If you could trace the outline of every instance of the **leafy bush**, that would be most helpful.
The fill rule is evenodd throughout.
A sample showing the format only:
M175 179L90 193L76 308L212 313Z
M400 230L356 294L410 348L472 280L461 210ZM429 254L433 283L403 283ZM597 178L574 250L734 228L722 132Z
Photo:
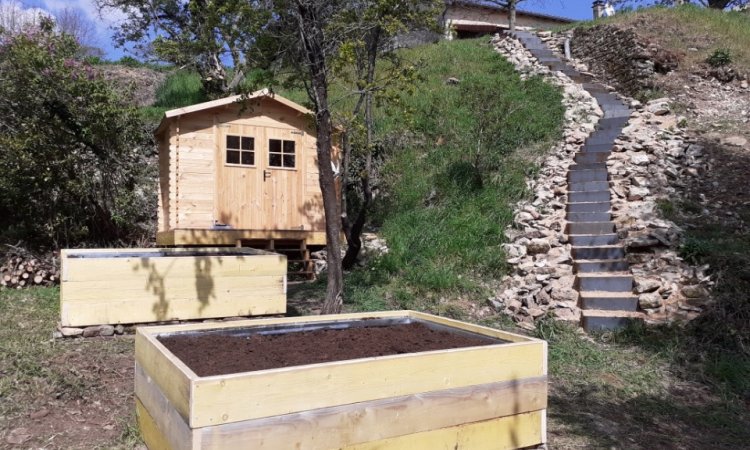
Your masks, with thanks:
M723 67L732 64L732 58L729 50L725 49L716 49L705 61L712 67Z
M91 66L80 59L80 47L72 37L55 33L51 24L43 23L41 28L14 35L0 34L0 155L0 239L26 240L33 247L71 246L85 242L99 243L135 239L142 235L155 209L153 190L153 166L149 160L153 148L148 131L137 114Z

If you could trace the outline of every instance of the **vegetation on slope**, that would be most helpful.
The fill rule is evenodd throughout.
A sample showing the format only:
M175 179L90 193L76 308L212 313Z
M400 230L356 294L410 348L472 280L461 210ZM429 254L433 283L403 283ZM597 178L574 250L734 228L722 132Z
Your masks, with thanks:
M417 308L446 313L457 313L436 298L440 294L460 298L462 293L479 292L478 275L498 275L503 272L504 256L500 246L504 239L503 230L511 222L513 204L526 195L526 177L534 173L533 161L560 132L564 110L559 92L539 79L521 80L513 67L493 51L484 40L441 42L442 43L407 51L407 57L422 59L424 81L414 93L403 93L399 101L408 113L408 121L399 110L381 108L378 132L385 161L381 173L383 184L375 220L388 244L390 252L369 268L353 273L349 279L349 298L356 308ZM456 84L445 83L451 77L461 80Z
M577 24L575 26L589 27L600 24L615 24L635 28L638 34L647 38L661 48L669 50L679 55L685 68L702 64L719 49L727 50L735 67L741 72L750 73L750 14L746 12L728 12L688 5L679 7L658 7L639 9L602 19L595 22L591 21Z

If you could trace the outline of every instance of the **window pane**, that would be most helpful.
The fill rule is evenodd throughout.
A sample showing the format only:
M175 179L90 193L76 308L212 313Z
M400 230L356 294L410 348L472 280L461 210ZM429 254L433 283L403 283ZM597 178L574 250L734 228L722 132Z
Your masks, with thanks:
M283 152L287 154L294 154L295 152L295 142L293 141L284 141L283 144Z
M287 154L283 155L283 159L284 167L291 167L291 168L295 167L295 156L293 155L285 155Z
M270 139L272 140L269 140L269 150L270 152L281 153L281 149L282 143L281 145L281 140L274 139Z
M254 157L254 152L242 152L241 156L241 160L243 165L253 165L255 164Z
M240 160L240 152L238 151L227 151L227 163L230 164L239 164Z
M240 140L239 136L235 136L229 135L226 138L226 147L228 148L235 149L239 149Z
M242 150L254 150L254 138L250 137L242 137L241 140Z
M270 154L269 157L269 165L272 166L277 167L281 167L282 165L281 154Z

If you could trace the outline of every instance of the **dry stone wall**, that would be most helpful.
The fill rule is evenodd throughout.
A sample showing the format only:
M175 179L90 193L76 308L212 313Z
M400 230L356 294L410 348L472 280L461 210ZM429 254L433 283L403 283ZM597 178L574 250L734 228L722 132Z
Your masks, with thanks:
M558 36L554 46L561 48L564 38L571 38L571 49L572 55L588 65L591 71L609 81L619 92L634 96L642 91L655 88L655 73L665 73L675 69L678 59L673 55L653 45L640 42L632 30L622 29L608 25L599 25L589 28L578 28L573 31Z

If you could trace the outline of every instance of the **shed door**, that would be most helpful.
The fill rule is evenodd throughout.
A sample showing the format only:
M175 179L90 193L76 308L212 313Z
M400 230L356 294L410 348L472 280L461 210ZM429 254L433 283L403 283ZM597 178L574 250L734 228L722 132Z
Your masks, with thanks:
M267 224L270 229L287 230L298 230L303 229L303 219L305 212L303 185L305 178L304 141L302 132L294 129L266 128L262 159L263 169L262 177L263 201L263 209Z
M218 125L216 152L217 168L215 214L214 220L219 224L231 226L236 229L264 229L263 198L262 188L263 180L263 171L262 167L264 151L265 131L263 127L234 124Z

